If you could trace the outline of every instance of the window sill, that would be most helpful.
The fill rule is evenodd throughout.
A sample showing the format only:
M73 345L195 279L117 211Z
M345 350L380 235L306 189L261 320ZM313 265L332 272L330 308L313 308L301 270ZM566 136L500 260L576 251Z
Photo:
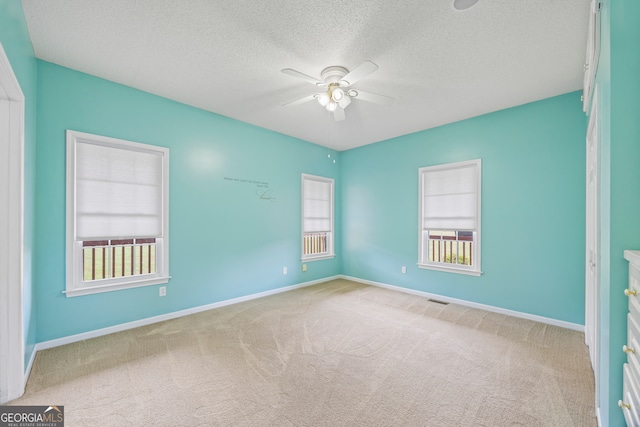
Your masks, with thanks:
M418 267L422 269L434 270L439 271L454 273L474 276L478 276L482 275L482 271L452 267L436 265L428 264L423 264L417 263Z
M68 289L62 292L68 297L73 297L120 290L167 283L171 277L169 276L164 277L162 276L155 276L153 277L144 279L98 285L80 287L73 289Z
M307 262L323 260L331 259L335 258L335 254L330 254L332 255L325 255L308 257L304 257L300 260L303 262Z

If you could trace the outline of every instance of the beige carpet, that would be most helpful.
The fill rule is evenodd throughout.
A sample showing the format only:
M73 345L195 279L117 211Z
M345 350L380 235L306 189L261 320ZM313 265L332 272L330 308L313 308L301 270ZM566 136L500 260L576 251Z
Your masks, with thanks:
M444 305L419 297L342 280L331 282L39 352L24 396L10 404L65 405L66 427L83 426L525 426L595 426L593 377L582 333L525 320L449 304Z

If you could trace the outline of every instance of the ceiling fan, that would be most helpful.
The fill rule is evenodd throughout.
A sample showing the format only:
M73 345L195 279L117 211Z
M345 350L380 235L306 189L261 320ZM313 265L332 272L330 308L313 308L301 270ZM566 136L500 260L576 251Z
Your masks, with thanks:
M295 77L316 85L321 91L284 104L283 106L288 106L300 104L316 99L321 106L325 107L329 112L333 112L335 122L345 120L345 114L344 110L348 107L353 99L357 99L374 103L386 105L393 103L394 99L386 96L354 89L350 87L364 77L378 70L378 66L374 63L370 61L364 61L363 63L350 72L346 67L338 66L330 66L321 71L321 77L319 80L306 74L290 68L280 70L285 74Z

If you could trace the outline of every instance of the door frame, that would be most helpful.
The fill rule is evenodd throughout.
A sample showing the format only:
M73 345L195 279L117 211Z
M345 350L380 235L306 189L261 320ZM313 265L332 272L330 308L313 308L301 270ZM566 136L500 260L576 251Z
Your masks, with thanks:
M23 311L24 275L24 114L25 98L2 45L0 44L0 174L0 252L0 403L1 404L21 396L24 392L25 382L25 337Z
M589 354L595 378L596 410L598 410L599 400L599 386L598 388L600 365L600 300L599 295L600 291L599 274L600 252L599 246L600 234L599 201L599 179L600 168L599 164L600 150L598 91L597 84L594 89L586 137L586 206L585 271L585 342L589 348ZM594 167L594 186L589 187L591 167ZM593 281L591 290L589 284L590 276ZM590 253L590 246L593 246L593 254Z

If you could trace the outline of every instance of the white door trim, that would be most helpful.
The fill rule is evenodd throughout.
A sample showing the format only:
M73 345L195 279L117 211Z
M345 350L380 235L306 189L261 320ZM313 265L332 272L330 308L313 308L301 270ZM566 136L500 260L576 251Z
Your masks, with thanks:
M2 45L0 44L0 233L0 404L19 397L24 393L25 374L25 338L23 314L23 285L24 269L23 264L24 240L24 96Z
M599 378L600 342L600 305L599 266L600 260L599 239L600 235L599 218L599 125L598 102L598 86L594 90L586 138L586 219L585 298L585 341L589 348L589 354L594 372L596 387L595 405L597 410L599 405L599 389L598 384Z

